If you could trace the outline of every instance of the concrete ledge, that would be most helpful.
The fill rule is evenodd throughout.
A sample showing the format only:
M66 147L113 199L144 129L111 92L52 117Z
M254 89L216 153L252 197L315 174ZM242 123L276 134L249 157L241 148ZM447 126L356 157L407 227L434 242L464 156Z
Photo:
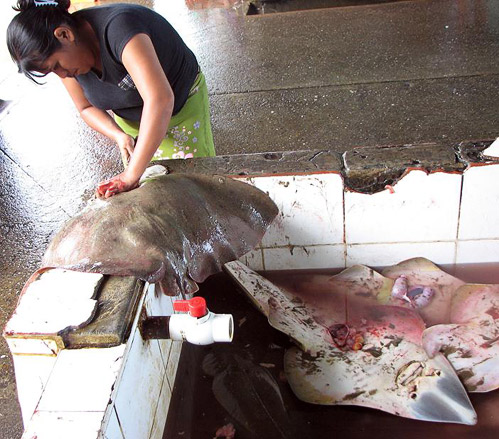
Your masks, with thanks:
M386 186L395 184L408 170L419 169L430 173L440 171L461 173L470 166L495 162L482 154L483 150L490 146L494 139L472 141L465 141L457 143L433 143L377 146L358 148L345 152L339 149L329 150L298 151L246 154L199 158L192 160L160 160L153 163L165 166L169 172L185 173L222 174L232 176L260 176L293 174L304 175L327 172L340 173L347 189L363 193L375 193L384 190Z

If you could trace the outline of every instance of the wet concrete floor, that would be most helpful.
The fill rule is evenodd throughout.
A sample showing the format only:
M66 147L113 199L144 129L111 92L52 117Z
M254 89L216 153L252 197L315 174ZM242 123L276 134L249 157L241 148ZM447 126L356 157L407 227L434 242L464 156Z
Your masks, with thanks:
M349 150L354 147L430 142L492 139L499 135L499 3L495 0L420 0L252 16L240 13L244 2L218 2L220 7L200 8L201 2L177 0L161 1L144 0L137 3L153 7L168 18L196 54L207 79L211 102L213 131L218 154L228 154L330 148ZM31 273L36 270L50 237L66 219L75 214L91 195L96 183L120 170L120 160L114 144L85 126L56 78L48 78L44 87L34 86L17 74L3 46L0 50L0 173L2 184L0 190L0 328L4 325L14 308L19 291ZM22 429L10 356L5 341L0 339L0 439L18 439ZM0 26L5 27L13 15L9 8L11 1L0 5Z

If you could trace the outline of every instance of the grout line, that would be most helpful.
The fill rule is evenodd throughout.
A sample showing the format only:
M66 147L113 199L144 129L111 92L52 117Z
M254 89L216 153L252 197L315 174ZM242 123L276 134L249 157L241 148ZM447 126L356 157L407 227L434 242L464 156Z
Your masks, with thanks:
M480 77L499 76L499 72L490 72L486 73L480 73L464 75L450 76L439 76L423 78L402 78L393 80L389 80L358 82L350 82L334 84L326 84L311 86L306 85L294 87L291 86L278 88L260 89L241 91L233 91L209 93L209 96L244 95L244 94L274 92L300 90L313 90L325 88L345 88L353 86L386 84L392 84L408 82L418 82L435 81L445 79L473 78Z
M162 396L164 397L164 394L163 394L165 390L164 386L166 381L167 386L169 387L169 384L167 379L166 368L163 374L161 381L159 394L154 408L152 412L152 421L148 436L148 439L150 439L154 430L155 423L157 419L158 415L158 410ZM168 411L167 410L166 417L168 413ZM166 423L166 418L165 421Z
M455 247L454 264L457 264L459 240L460 228L461 213L462 207L463 192L464 184L464 176L465 175L461 174L461 183L459 201L458 208L457 227L456 234Z
M271 247L262 248L262 250L269 250L278 249L287 250L291 247L296 248L333 247L340 246L363 246L386 245L426 244L449 243L456 243L456 239L450 239L448 240L440 240L418 241L402 241L380 242L357 242L351 243L341 242L322 244L304 244L306 245L292 244L278 245ZM459 242L474 242L499 241L499 237L494 238L474 238L457 240Z
M121 434L123 439L126 439L123 429L122 424L119 418L118 412L117 412L115 404L113 402L113 405L112 410L114 411L118 424ZM106 434L106 432L103 433Z
M345 186L343 185L342 195L343 227L343 231L344 261L344 267L348 266L347 265L348 255L347 247L346 232L346 214L345 193ZM342 157L342 160L344 160L344 157ZM344 164L343 162L343 166L344 168Z

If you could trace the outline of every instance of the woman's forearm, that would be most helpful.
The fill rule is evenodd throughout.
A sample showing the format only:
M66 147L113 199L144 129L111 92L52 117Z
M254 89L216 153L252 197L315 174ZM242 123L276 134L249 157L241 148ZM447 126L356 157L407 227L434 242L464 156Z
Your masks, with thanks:
M145 102L140 123L140 133L132 156L127 171L132 176L138 179L142 174L151 160L164 137L167 132L173 110L173 98L165 100Z
M109 138L117 142L119 141L119 138L125 134L123 131L109 114L105 111L92 106L90 106L79 112L84 121L92 128Z

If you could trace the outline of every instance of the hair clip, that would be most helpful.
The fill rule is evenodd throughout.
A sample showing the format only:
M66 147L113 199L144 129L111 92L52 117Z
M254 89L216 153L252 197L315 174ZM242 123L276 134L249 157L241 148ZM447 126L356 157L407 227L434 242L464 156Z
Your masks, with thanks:
M34 3L36 7L41 6L59 6L58 2L54 0L34 0Z

